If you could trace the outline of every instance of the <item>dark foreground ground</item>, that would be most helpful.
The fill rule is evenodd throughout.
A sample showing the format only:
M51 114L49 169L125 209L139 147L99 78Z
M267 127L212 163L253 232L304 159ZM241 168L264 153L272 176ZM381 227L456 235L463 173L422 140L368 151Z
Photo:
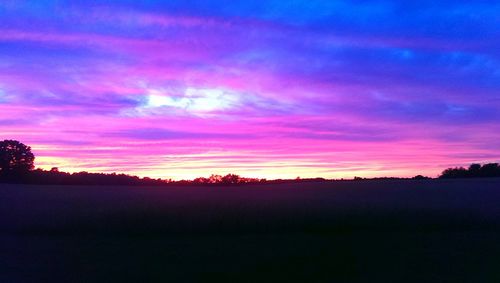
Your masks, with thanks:
M372 181L248 186L212 188L202 187L159 188L30 186L20 185L0 185L0 282L189 282L193 281L258 282L500 282L500 179L475 179L468 180Z

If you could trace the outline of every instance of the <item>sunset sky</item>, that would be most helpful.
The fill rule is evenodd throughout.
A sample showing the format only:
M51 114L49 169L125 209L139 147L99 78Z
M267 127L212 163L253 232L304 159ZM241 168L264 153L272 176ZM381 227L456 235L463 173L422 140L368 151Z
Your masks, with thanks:
M61 171L120 172L142 176L179 179L218 174L235 173L249 177L277 178L316 177L339 178L385 176L437 175L446 167L500 161L500 1L385 1L285 0L101 1L14 1L0 1L0 139L15 139L32 146L38 168L58 167Z

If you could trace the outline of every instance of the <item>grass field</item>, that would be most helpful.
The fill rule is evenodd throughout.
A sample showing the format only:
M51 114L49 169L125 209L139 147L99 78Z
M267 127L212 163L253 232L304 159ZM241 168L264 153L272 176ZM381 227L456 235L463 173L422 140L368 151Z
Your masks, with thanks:
M0 185L0 282L205 282L209 281L242 282L500 282L500 179L469 179L465 180L403 180L318 182L314 183L225 187L179 187L157 188Z

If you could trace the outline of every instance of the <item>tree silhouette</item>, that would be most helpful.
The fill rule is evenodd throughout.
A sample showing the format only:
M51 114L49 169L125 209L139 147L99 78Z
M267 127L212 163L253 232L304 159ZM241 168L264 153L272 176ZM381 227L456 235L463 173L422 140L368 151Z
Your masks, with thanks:
M0 174L6 176L15 176L27 173L34 168L34 161L35 157L31 151L30 147L18 141L12 140L5 140L0 142Z
M233 174L228 174L223 177L222 176L221 183L224 184L228 185L231 184L235 184L242 183L243 181L239 175Z
M498 163L483 164L485 165L477 164L471 164L468 169L461 167L453 168L449 168L443 171L440 178L475 178L482 177L480 178L489 177L500 177L500 167Z
M468 172L467 172L469 177L480 177L480 173L482 166L481 168L481 164L471 164L469 167Z
M222 176L220 175L216 175L212 174L209 178L209 183L214 183L212 184L221 183L222 179Z
M480 176L485 177L496 177L500 176L500 168L498 163L491 163L483 165L480 169Z

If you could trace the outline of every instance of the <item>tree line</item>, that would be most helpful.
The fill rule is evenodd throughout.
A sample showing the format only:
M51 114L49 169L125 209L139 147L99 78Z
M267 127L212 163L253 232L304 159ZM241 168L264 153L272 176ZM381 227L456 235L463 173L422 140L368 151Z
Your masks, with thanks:
M30 147L16 140L5 140L0 142L0 182L7 183L41 184L54 185L117 185L140 186L163 186L168 184L183 185L225 185L274 183L291 183L321 181L327 180L323 178L301 178L285 180L280 179L276 180L270 180L254 178L246 178L235 174L219 175L212 175L208 178L200 177L193 180L185 180L177 181L161 179L155 179L146 177L142 178L125 174L108 173L94 173L84 172L72 173L62 172L57 168L53 168L49 170L38 169L34 170L34 163L35 157L31 151ZM449 168L443 171L439 178L466 178L489 177L500 177L500 168L498 163L490 163L485 165L473 164L467 169L462 167L453 168ZM411 179L418 180L431 179L421 175L417 175ZM389 179L404 179L402 178L386 178L375 178L376 180ZM356 177L355 180L370 180Z
M212 175L208 178L202 177L191 180L186 180L176 181L169 179L155 179L147 177L142 178L135 176L124 174L108 173L96 173L82 172L72 173L62 172L56 167L49 170L38 169L34 170L34 163L35 157L31 151L32 148L16 140L5 140L0 142L0 182L7 183L41 184L54 185L116 185L139 186L161 186L169 184L184 185L190 185L194 184L203 185L230 185L241 184L262 183L267 181L266 179L246 178L235 174L219 175Z

